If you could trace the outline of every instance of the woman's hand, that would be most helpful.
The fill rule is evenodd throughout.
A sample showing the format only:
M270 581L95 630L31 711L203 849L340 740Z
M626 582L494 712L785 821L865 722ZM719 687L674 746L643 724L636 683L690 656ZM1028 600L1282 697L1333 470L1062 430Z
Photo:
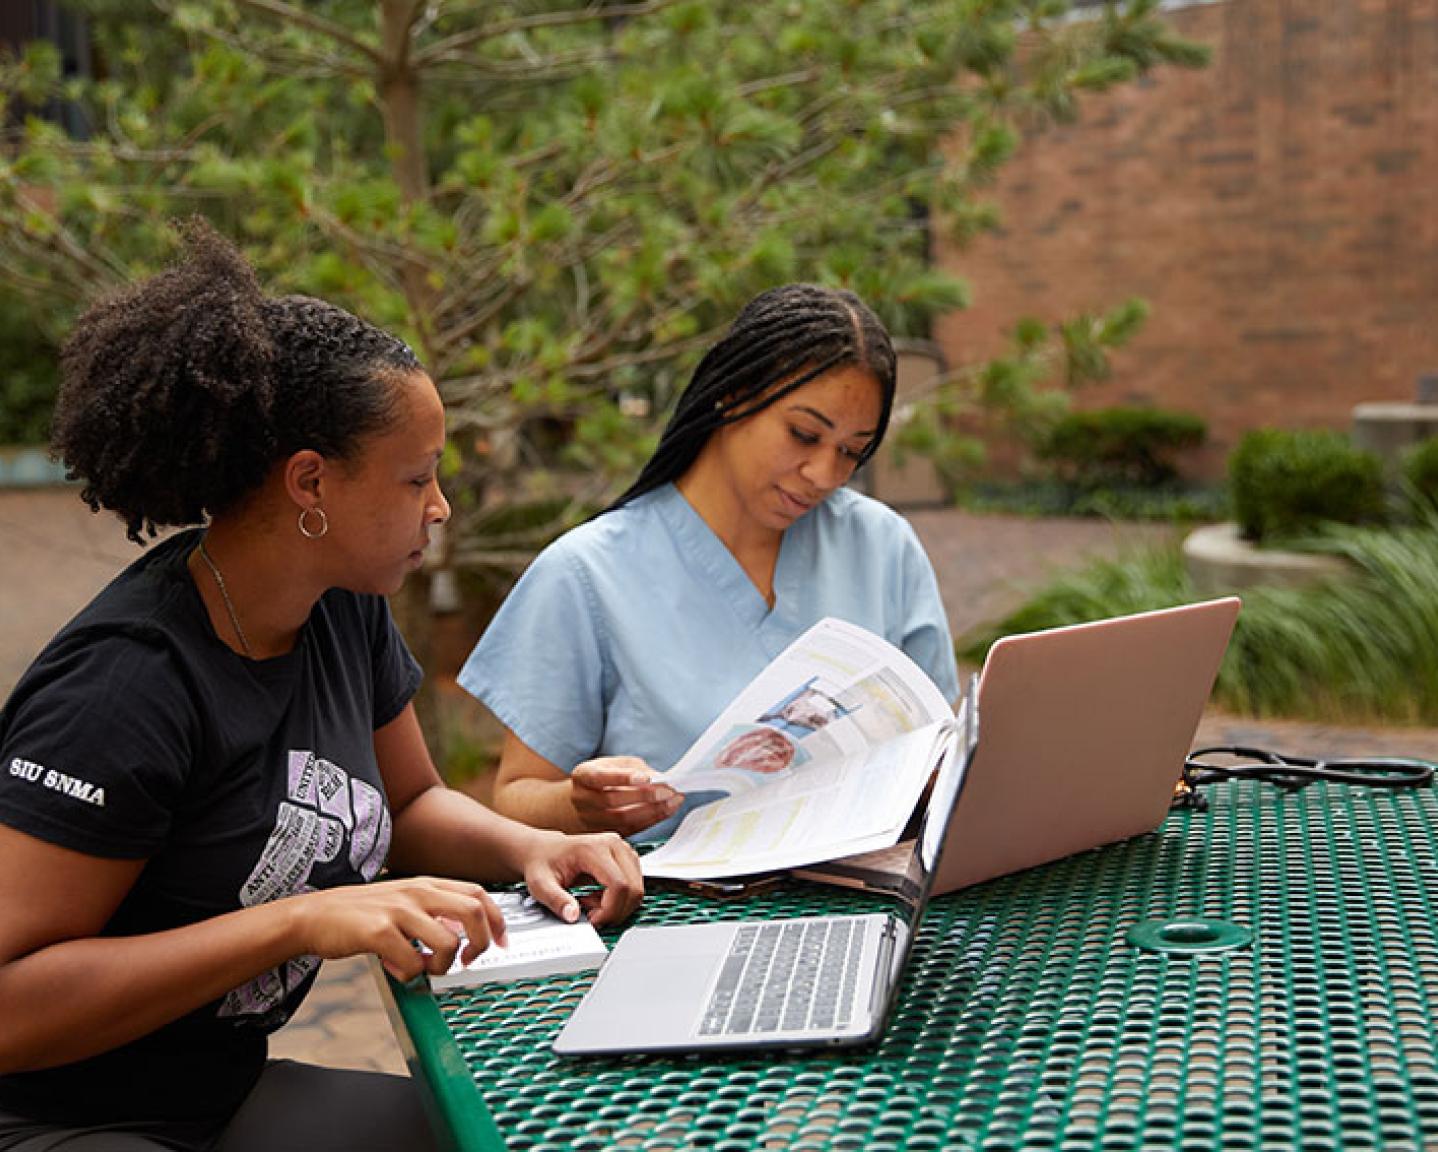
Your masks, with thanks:
M668 785L642 759L626 756L614 756L594 759L577 765L569 776L572 802L576 813L583 826L594 831L613 831L628 835L644 830L674 814L683 802L683 795Z
M525 854L523 870L525 883L533 896L567 922L578 920L581 903L568 891L576 882L591 881L601 886L601 893L583 898L594 924L618 923L632 914L645 892L637 853L623 838L612 833L571 835L545 831L536 833Z
M388 972L398 980L410 980L425 972L436 974L448 971L461 944L460 929L467 938L463 959L468 963L495 941L504 943L505 925L501 911L481 886L469 882L422 877L329 889L290 898L296 919L296 953L308 953L332 960L364 953L376 954Z
M496 777L493 799L494 809L506 817L536 827L576 833L611 831L627 835L639 832L673 815L683 803L683 796L639 758L630 756L605 756L582 762L567 773L528 747L511 731L507 731Z

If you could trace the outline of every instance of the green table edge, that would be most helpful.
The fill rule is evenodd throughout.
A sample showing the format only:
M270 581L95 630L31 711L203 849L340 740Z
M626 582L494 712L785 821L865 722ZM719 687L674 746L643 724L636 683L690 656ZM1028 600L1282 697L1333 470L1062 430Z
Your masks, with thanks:
M414 986L403 985L378 969L381 997L411 1074L422 1096L441 1149L479 1149L485 1152L505 1152L507 1146L487 1108L471 1072L426 983Z

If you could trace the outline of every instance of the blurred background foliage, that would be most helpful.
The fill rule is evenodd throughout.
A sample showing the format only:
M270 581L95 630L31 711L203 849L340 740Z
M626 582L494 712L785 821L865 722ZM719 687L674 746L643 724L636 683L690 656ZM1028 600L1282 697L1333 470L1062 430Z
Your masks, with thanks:
M1373 722L1438 725L1438 516L1431 512L1417 522L1387 529L1331 525L1303 541L1288 544L1342 556L1352 567L1352 575L1302 587L1253 587L1242 592L1243 606L1215 686L1214 701L1234 713L1352 723ZM1096 562L1057 579L1015 612L966 642L963 657L978 664L998 637L1201 600L1192 584L1177 543Z
M1245 539L1266 543L1311 533L1327 522L1350 524L1383 522L1388 514L1383 463L1377 454L1356 448L1345 434L1332 430L1297 430L1266 428L1248 431L1228 458L1228 469L1233 515Z
M510 574L555 532L604 502L636 469L700 351L750 296L783 280L806 279L850 287L872 302L897 335L925 335L932 316L964 305L967 286L928 263L935 228L963 241L1000 223L984 189L1020 143L1077 112L1083 94L1129 82L1157 65L1201 66L1205 50L1173 37L1153 0L1121 0L1075 21L1065 0L709 0L447 2L434 0L72 0L100 53L94 77L68 79L46 43L0 63L0 98L10 131L0 168L0 303L29 367L5 372L5 437L39 438L55 346L82 302L175 256L170 219L201 211L244 246L274 290L321 294L406 337L434 372L448 407L455 450L447 464L457 517L448 543L455 563ZM976 441L957 430L956 416L982 409L1027 436L1040 437L1065 410L1065 389L1105 375L1108 355L1143 322L1143 304L1127 300L1105 315L1026 321L1014 332L1011 353L990 363L955 366L910 408L904 441L964 477L982 460ZM34 113L61 102L69 130Z
M1151 408L1116 407L1069 413L1057 421L1037 447L1038 457L1053 464L1059 477L1075 487L1092 489L1125 485L1141 488L1159 488L1174 484L1179 478L1178 456L1202 445L1207 431L1205 422L1195 414Z
M58 378L58 343L61 333L40 327L44 317L36 316L21 292L13 288L0 287L0 444L42 444L48 439L49 424Z
M243 247L272 291L321 295L404 337L434 374L452 433L442 472L454 511L438 569L407 583L395 613L418 660L442 675L456 666L510 581L547 540L605 504L637 471L698 357L748 298L779 283L802 279L851 288L872 303L897 336L926 336L933 316L964 306L969 287L929 262L937 229L961 243L1001 223L987 190L1013 151L1078 113L1083 95L1131 82L1157 66L1201 67L1207 51L1172 34L1156 0L1113 0L1075 20L1068 0L157 0L65 0L65 10L84 19L96 54L91 75L70 75L54 46L34 42L21 57L0 59L0 305L27 346L6 385L7 434L38 439L53 384L53 351L85 302L176 257L175 219L200 212ZM1066 389L1106 373L1108 354L1143 323L1143 303L1119 300L1107 313L1021 322L1007 354L991 362L955 365L904 406L911 449L929 453L961 482L981 465L979 442L958 417L973 412L1021 437L1038 437L1066 409ZM437 756L446 746L439 701L427 691L417 703Z

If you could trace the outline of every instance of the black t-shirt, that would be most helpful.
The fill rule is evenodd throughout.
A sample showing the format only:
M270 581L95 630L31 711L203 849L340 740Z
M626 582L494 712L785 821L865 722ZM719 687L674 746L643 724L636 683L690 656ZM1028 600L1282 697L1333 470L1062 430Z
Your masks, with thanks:
M127 569L52 640L21 680L0 714L0 822L49 842L100 857L146 860L146 866L101 935L122 936L162 931L295 893L369 881L384 864L392 828L373 749L373 731L398 716L417 688L421 677L381 598L331 590L317 603L291 652L271 660L247 661L219 641L185 563L199 536L191 530L166 539ZM320 965L316 957L298 957L148 1036L100 1056L49 1070L0 1077L0 1108L51 1122L226 1118L250 1090L266 1059L267 1036L299 1006Z

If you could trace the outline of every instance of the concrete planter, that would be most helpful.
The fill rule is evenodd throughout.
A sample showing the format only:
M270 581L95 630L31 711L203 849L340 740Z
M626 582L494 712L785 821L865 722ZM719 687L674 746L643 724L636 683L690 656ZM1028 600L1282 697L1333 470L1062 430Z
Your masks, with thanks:
M1185 567L1196 591L1205 596L1228 594L1256 586L1297 587L1325 579L1346 577L1354 571L1347 561L1333 556L1260 548L1240 537L1237 525L1230 522L1200 528L1188 535L1182 546Z
M1382 458L1390 475L1396 475L1404 452L1425 440L1438 435L1438 403L1364 403L1353 407L1351 440L1355 447L1374 452Z

